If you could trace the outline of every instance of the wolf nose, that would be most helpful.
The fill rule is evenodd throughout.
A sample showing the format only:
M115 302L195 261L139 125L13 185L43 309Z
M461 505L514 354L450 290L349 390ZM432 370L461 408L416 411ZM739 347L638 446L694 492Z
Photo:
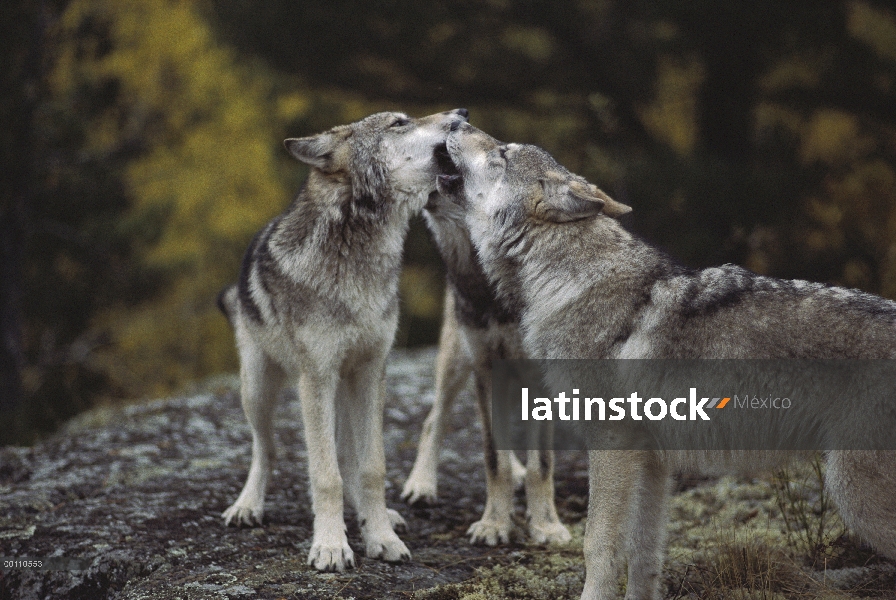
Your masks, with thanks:
M469 111L465 108L459 108L454 111L454 112L459 115L464 119L468 119L469 115Z

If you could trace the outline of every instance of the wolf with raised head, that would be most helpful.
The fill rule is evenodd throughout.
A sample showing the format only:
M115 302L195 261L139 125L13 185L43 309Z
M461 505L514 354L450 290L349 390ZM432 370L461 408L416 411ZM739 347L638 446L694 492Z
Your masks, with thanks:
M458 177L449 173L454 169L449 159L439 180L444 193L431 196L423 213L446 267L447 283L443 321L436 364L435 402L424 423L415 463L402 492L402 497L412 504L418 502L434 503L436 498L438 453L451 405L472 372L479 412L481 417L486 474L486 503L482 518L471 525L467 532L472 543L492 545L509 542L513 525L513 496L516 479L524 479L527 501L527 527L530 538L537 543L564 543L572 538L558 517L554 501L553 468L553 452L548 449L529 451L526 468L521 465L512 451L496 450L491 425L492 364L495 360L525 358L519 328L518 315L498 301L493 287L484 274L466 226L464 213L449 197L458 193L454 186L463 184Z
M398 316L398 282L404 241L411 216L420 211L435 187L438 164L435 154L443 146L450 128L467 119L465 108L417 119L389 111L309 137L285 140L285 147L295 158L311 167L307 181L292 204L254 237L245 255L238 282L223 291L218 301L234 328L240 361L241 401L252 431L252 459L248 477L237 501L222 514L227 524L260 524L274 457L272 418L276 398L283 384L297 385L307 447L314 529L308 563L320 570L342 570L355 564L347 539L343 511L343 496L356 509L367 556L396 562L411 555L393 529L404 521L385 505L385 461L382 434L385 360L394 340Z
M574 359L831 358L896 359L896 303L867 293L801 281L788 281L760 276L734 265L698 270L684 268L622 227L615 218L631 210L559 165L548 153L534 146L502 143L465 123L449 136L446 147L463 180L463 193L458 197L484 268L502 300L520 314L524 348L531 357ZM753 472L782 464L794 456L789 451L735 451L590 450L589 455L590 497L584 547L587 574L582 599L616 598L621 568L628 562L627 599L658 599L662 564L669 476L673 470L709 470L713 472ZM834 450L825 453L826 485L848 527L889 558L896 558L896 451Z

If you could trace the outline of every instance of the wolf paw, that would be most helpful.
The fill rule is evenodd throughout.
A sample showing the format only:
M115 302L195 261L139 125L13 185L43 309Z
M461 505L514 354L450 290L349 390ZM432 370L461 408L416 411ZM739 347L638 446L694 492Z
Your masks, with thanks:
M430 506L436 504L436 483L435 479L431 478L416 477L412 474L406 482L402 491L401 498L409 505L421 504Z
M318 541L316 535L312 545L308 557L307 564L311 565L319 571L333 571L342 572L347 568L355 568L355 562L353 552L348 544L347 539L344 533L340 532L342 536L334 536L337 538L330 541L324 542Z
M561 523L557 521L536 522L530 521L528 528L530 537L535 543L563 544L571 541L571 535L567 528Z
M483 519L472 524L466 534L470 536L470 542L473 544L483 544L492 546L509 543L512 525L511 521L500 521Z
M226 526L233 524L238 527L243 525L248 526L261 525L264 513L263 506L253 505L243 505L238 501L222 513Z
M370 558L381 559L390 562L395 562L410 559L411 554L406 546L393 531L389 530L380 534L364 533L364 537L366 546L366 556Z
M392 509L387 509L387 514L393 531L398 532L402 532L407 531L407 524L404 518L396 511Z

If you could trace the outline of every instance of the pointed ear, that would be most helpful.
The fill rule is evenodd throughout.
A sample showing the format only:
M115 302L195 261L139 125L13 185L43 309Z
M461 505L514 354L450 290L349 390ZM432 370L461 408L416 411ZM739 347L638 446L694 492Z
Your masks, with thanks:
M631 207L620 202L615 201L595 185L589 183L589 188L593 196L603 199L604 203L602 213L613 218L617 218L633 211Z
M284 145L293 157L301 162L325 171L332 170L334 163L334 154L344 137L333 131L329 131L314 136L299 138L289 138L284 141Z
M545 220L557 223L569 222L594 216L601 213L614 218L630 212L631 208L621 203L614 201L610 197L593 185L574 180L570 181L565 177L561 176L554 177L550 172L547 178L539 180L544 198L536 205L536 215Z

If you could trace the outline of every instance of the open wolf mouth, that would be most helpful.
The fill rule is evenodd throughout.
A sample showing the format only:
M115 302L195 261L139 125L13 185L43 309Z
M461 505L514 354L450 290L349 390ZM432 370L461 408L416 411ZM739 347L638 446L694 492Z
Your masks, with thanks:
M445 141L434 148L434 154L438 167L439 174L446 175L459 175L459 171L450 156Z
M462 188L463 180L457 167L454 163L449 154L445 142L434 148L434 154L438 167L437 188L440 193L446 196L454 196L458 194Z

